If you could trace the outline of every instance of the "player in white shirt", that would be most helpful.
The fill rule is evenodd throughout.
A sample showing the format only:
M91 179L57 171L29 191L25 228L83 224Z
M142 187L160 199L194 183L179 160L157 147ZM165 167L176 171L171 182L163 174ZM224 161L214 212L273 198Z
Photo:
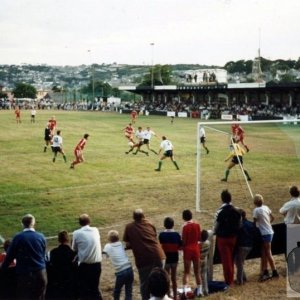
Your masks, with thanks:
M159 155L163 149L163 155L162 155L158 164L158 168L154 170L157 171L161 171L162 162L165 158L169 157L175 166L178 171L179 169L177 162L174 160L173 151L173 146L171 142L172 141L166 140L168 139L164 136L162 136L162 140L158 154Z
M200 139L200 143L202 144L202 147L206 150L207 154L209 153L209 149L207 148L205 144L206 140L206 135L205 130L202 124L200 127L199 135Z
M138 129L135 134L135 135L137 139L137 143L133 145L129 151L128 151L124 153L128 154L133 151L134 148L137 148L135 152L131 154L137 155L137 152L141 152L148 156L149 156L149 153L140 149L141 147L144 143L144 130L143 132L142 127L138 127Z
M150 141L152 137L152 136L156 136L157 138L157 136L154 131L151 130L150 127L147 127L147 129L143 131L143 144L145 144L147 146L148 150L149 150L156 154L157 155L158 153L154 150L150 148Z
M34 107L33 107L31 111L31 123L35 123L35 121L36 111Z
M64 161L67 162L67 160L64 152L62 147L63 141L62 137L60 135L61 132L62 131L58 130L56 135L53 136L52 141L52 150L54 153L53 162L55 162L57 155L58 152L62 154L63 156Z

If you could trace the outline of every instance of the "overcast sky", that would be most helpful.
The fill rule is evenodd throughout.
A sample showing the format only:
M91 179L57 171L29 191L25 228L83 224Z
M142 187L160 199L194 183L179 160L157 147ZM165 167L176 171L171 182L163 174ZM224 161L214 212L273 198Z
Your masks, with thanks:
M297 60L300 55L300 0L150 0L1 0L0 11L0 64L19 64L23 63L57 65L74 65L98 63L152 64L177 64L182 63L216 65L222 66L230 60L253 59L256 55L260 43L261 56L272 60L281 58Z

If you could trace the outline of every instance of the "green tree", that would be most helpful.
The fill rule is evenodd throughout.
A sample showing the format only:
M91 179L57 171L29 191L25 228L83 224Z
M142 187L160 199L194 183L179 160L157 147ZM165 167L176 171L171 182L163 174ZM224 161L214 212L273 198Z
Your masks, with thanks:
M296 76L292 75L293 74L285 73L287 74L283 74L280 78L280 82L284 83L291 82L295 82L296 80Z
M105 82L97 80L95 81L90 81L88 85L83 87L80 91L84 94L88 94L90 96L95 95L95 97L107 97L113 94L113 90L111 86L106 82Z
M153 81L153 85L167 85L172 83L171 77L172 71L170 65L156 65L149 69L149 73L145 74L143 77L142 82L139 86L151 86L152 84L152 79Z
M23 83L17 83L15 87L12 92L15 98L28 98L35 99L36 97L37 91L35 87L29 84Z
M300 70L300 56L295 64L295 69Z

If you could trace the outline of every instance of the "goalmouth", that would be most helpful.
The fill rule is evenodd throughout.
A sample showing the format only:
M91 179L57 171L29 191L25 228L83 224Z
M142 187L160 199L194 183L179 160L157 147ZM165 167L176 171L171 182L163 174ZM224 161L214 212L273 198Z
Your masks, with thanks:
M233 121L199 122L197 124L197 141L196 174L196 211L201 212L201 193L202 185L201 187L202 167L203 159L209 158L215 154L212 150L207 156L201 155L203 149L200 142L200 127L203 126L206 132L207 140L207 145L209 149L210 145L210 141L209 136L212 131L218 134L227 140L228 147L232 140L231 125L234 124L245 125L249 126L256 124L260 124L264 125L271 124L286 125L290 124L297 125L300 121L299 119L292 118L294 119L280 120L239 121ZM249 196L253 197L252 189L247 179L242 166L239 161L239 166L235 166L239 168L239 172L243 175L241 180L245 179L245 184L246 184ZM247 140L247 133L250 131L247 131L245 136ZM224 126L228 126L225 131ZM228 154L229 150L225 153Z

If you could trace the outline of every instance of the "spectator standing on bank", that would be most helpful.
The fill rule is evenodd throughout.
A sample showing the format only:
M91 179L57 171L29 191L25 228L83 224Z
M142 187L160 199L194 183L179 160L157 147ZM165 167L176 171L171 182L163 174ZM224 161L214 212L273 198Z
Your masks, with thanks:
M58 235L59 246L51 250L48 255L48 279L47 296L51 299L62 299L60 300L69 299L76 299L77 287L77 269L76 252L73 251L69 245L69 236L67 231L61 231Z
M174 230L174 220L168 216L164 220L164 224L165 230L159 233L159 240L161 244L166 256L166 260L165 269L171 278L173 294L174 299L176 299L177 291L177 269L179 258L179 250L181 250L182 242L180 234Z
M211 233L212 236L212 232L210 229L210 234L207 230L202 230L201 233L201 243L200 262L200 273L202 284L202 292L204 296L208 296L209 292L208 287L208 257L210 248L210 244L209 237Z
M231 285L234 283L234 260L233 258L237 240L238 233L241 226L241 216L239 212L232 204L232 198L230 192L227 190L223 190L221 194L222 205L218 210L216 214L216 218L214 231L216 235L216 242L219 254L222 262L223 270L224 277L226 284Z
M246 274L244 270L244 263L253 246L256 233L256 229L254 223L246 219L246 213L243 209L239 209L242 219L242 225L239 231L237 241L237 246L236 250L235 261L237 272L236 276L237 284L242 285L247 279Z
M4 270L0 269L0 299L15 299L16 297L16 262L14 259L9 266L9 267ZM11 240L5 240L3 246L4 252L0 253L0 268L6 257L8 249L11 243ZM0 235L0 239L1 241L1 237Z
M118 231L114 230L110 230L108 233L108 239L109 243L104 246L103 253L108 257L109 257L112 263L115 270L116 281L115 284L114 293L113 291L114 300L119 300L120 298L122 288L125 284L125 300L132 300L132 288L134 277L132 266L127 255L126 254L123 245L119 240L119 235Z
M200 252L201 230L200 225L192 219L192 212L189 210L184 210L182 213L182 219L185 221L182 227L183 259L184 264L183 285L183 292L186 293L189 282L189 278L191 270L191 265L193 265L194 274L197 286L196 291L196 297L202 296L202 289L200 273Z
M279 211L283 216L284 214L284 220L285 224L300 224L300 192L297 186L292 186L289 191L292 198L281 207Z
M73 236L72 247L75 252L77 252L79 265L78 270L79 291L80 299L92 299L103 300L102 295L99 289L99 285L101 273L101 265L102 257L100 237L99 230L95 227L90 226L91 221L90 217L86 214L82 214L79 218L80 229L74 231Z
M256 194L253 199L254 204L256 208L253 211L253 216L255 225L257 226L261 234L263 243L262 242L262 247L261 264L262 272L260 280L264 281L270 278L278 278L279 276L278 272L277 272L271 250L271 243L273 238L274 232L271 224L274 219L272 212L269 207L263 204L264 202L262 195ZM268 269L268 263L272 271L272 275L270 276Z
M16 260L17 288L17 299L44 299L45 297L47 282L46 263L45 259L46 255L46 241L44 235L34 230L35 224L35 219L33 215L27 214L22 219L23 231L17 234L13 239L11 244L8 249L5 259L2 265L2 269L7 269L15 258Z
M164 269L156 267L151 272L148 279L149 288L151 296L152 297L148 300L172 300L172 298L168 298L168 294L170 286L170 281L169 277L167 273ZM176 299L175 296L174 299Z
M147 300L150 298L150 294L148 286L148 278L150 273L154 267L162 267L166 258L163 250L157 238L156 228L146 219L142 209L136 209L133 213L133 219L134 221L126 225L124 233L123 239L126 244L126 249L132 249L138 271L140 282L140 288L141 296L142 300Z

